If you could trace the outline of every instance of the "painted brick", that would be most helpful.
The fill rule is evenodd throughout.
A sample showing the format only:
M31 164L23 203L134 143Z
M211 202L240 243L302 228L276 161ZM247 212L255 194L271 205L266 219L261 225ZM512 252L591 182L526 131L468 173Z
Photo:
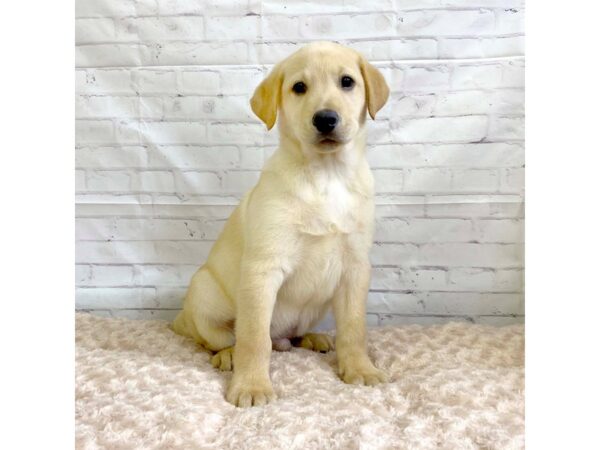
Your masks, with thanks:
M136 92L143 94L166 93L175 93L177 89L177 70L151 69L140 69L132 71L132 79Z
M96 286L100 287L107 286L131 286L134 281L133 277L134 273L133 266L129 265L91 265L91 275L90 286Z
M492 108L492 112L496 114L511 114L513 115L517 114L524 115L525 109L524 110L525 100L525 93L523 89L506 89L494 92L492 99L493 104Z
M140 132L145 142L160 144L201 144L206 143L206 125L195 122L142 122L138 124Z
M132 190L138 192L175 192L175 183L173 173L169 171L145 171L136 173L134 177L132 177Z
M378 242L396 242L417 243L440 242L467 242L473 239L473 234L471 221L467 219L453 219L397 218L388 219L382 218L376 222L375 240Z
M393 38L395 39L358 41L352 42L350 46L363 54L368 60L375 61L382 61L412 59L433 59L437 58L438 52L438 44L435 39L427 38L410 39L404 38ZM395 90L399 90L397 83L390 86Z
M206 29L206 38L214 40L226 40L251 39L257 36L259 31L259 16L245 16L241 17L229 16L225 17L211 17L207 18Z
M78 0L75 4L75 11L76 17L116 17L140 15L153 15L158 14L158 4L157 0L104 0L100 1L96 0Z
M159 2L159 10L161 15L198 15L202 14L213 15L244 15L251 12L248 0L226 0L199 2L196 0L164 0Z
M191 16L177 16L175 17L129 17L116 20L116 40L122 42L131 41L160 42L174 40L202 40L204 37L204 21L203 17Z
M462 89L488 89L502 86L502 80L504 68L502 64L496 63L479 64L458 65L453 69L450 85L453 90Z
M261 30L259 34L263 39L285 39L287 40L296 38L300 38L300 22L298 16L293 16L291 17L278 15L280 16L261 16L260 27Z
M391 99L390 104L391 113L392 117L427 117L432 116L437 100L436 94L414 94Z
M380 193L389 192L395 192L402 191L402 189L404 178L404 174L402 170L374 170L373 175L375 182L375 186L376 192Z
M90 18L86 19L75 19L75 40L76 44L81 44L99 42L115 41L116 33L115 21L111 18Z
M76 92L84 94L134 94L135 90L132 81L132 74L129 70L123 69L88 69L86 70L77 70L76 88Z
M390 199L392 203L376 205L375 214L377 219L386 218L420 217L424 216L425 197L412 195L408 196L395 195Z
M438 244L424 244L419 248L418 257L423 261L427 261L430 265L454 267L470 266L475 267L505 268L519 266L522 264L523 252L523 246L518 244L486 244L464 243L443 243Z
M524 271L521 269L517 269L515 270L500 270L496 271L495 283L494 288L500 291L518 292L522 292L524 288Z
M118 143L128 145L137 145L142 144L144 140L142 135L143 123L144 119L122 118L116 118L115 122L116 132L115 142L110 144L116 145Z
M250 109L247 96L226 96L200 97L188 95L184 97L168 97L164 99L164 119L171 119L226 120L234 120L242 122L254 121L254 116Z
M213 146L209 147L195 146L168 146L151 147L148 151L148 162L147 167L152 168L170 168L174 167L182 169L205 169L209 170L238 168L240 165L240 153L237 147L233 146Z
M502 85L509 87L523 87L525 82L524 61L522 60L516 60L512 61L509 61L503 66L502 71Z
M445 290L447 285L446 276L446 271L442 270L408 270L393 268L375 268L372 270L371 283L371 289L384 290L420 290L424 289L431 290Z
M224 219L198 219L148 218L116 218L108 222L100 222L100 219L86 219L96 231L89 234L96 239L108 239L115 240L116 236L118 240L131 241L176 240L203 240L212 241L217 238L224 224Z
M373 0L368 3L360 0L331 0L326 3L316 2L308 2L304 0L289 0L285 2L269 1L262 2L263 13L268 14L284 14L303 15L329 13L365 12L378 11L390 11L394 9L394 0Z
M77 145L88 144L94 144L114 141L115 129L113 122L110 120L76 120L75 139Z
M441 66L411 67L406 70L404 78L403 91L433 92L448 89L450 84L450 71L448 67L439 65Z
M522 168L515 168L513 169L505 169L501 171L500 186L500 191L508 193L521 193L524 191L525 181L525 170Z
M415 168L406 171L406 178L403 190L404 192L419 193L431 193L452 191L453 185L452 171L444 168Z
M184 288L188 286L193 275L198 270L198 266L192 265L140 265L135 267L135 282L139 285L150 285L160 287L168 286Z
M463 116L459 117L438 117L392 120L390 124L392 137L395 142L404 143L433 142L453 143L454 142L476 142L481 140L486 137L487 132L488 118L485 116Z
M76 239L81 240L113 240L115 236L114 218L84 218L78 217L75 222L76 228Z
M225 41L217 42L213 41L211 42L167 42L155 47L152 54L142 59L145 65L177 66L194 65L239 64L249 62L247 57L248 51L248 45L244 42L229 42Z
M273 152L276 147L268 147L264 148L256 147L248 147L244 146L241 150L240 161L237 167L241 168L242 167L248 169L261 170L264 164L267 159L266 152Z
M422 326L439 325L450 322L469 323L475 323L475 318L468 316L446 315L441 316L431 315L421 315L417 316L392 314L382 314L380 317L380 326L399 326L418 325Z
M286 42L256 42L249 47L248 62L254 64L275 64L288 56L301 47L299 44Z
M89 171L87 175L86 185L88 190L93 191L102 191L107 192L120 191L118 192L129 191L131 188L131 173L124 171L112 171L96 170L94 171Z
M398 14L398 22L397 33L401 36L459 36L482 35L494 34L495 28L495 17L492 10L475 9L473 10L460 10L406 11Z
M340 15L330 16L326 15L308 16L303 19L300 25L301 36L316 39L328 39L330 40L344 38L368 38L373 37L380 38L384 36L394 36L396 32L395 28L396 18L394 14L385 13L377 14Z
M371 292L368 297L367 308L370 312L377 313L391 313L414 314L414 315L423 314L424 310L420 295L413 292L409 293L387 292Z
M121 147L118 146L114 147L82 147L77 149L75 153L75 163L77 167L81 167L94 168L98 167L115 168L140 167L145 167L147 159L147 151L144 147L136 146L125 146Z
M92 276L91 270L91 266L87 265L75 265L75 285L77 286L90 285Z
M202 95L213 94L219 90L219 75L216 71L196 70L184 70L180 72L181 86L181 92L188 94Z
M525 320L524 315L516 315L498 316L490 315L488 316L483 315L474 317L475 323L483 325L501 326L520 325L524 324Z
M86 174L84 170L76 170L75 173L75 190L77 191L81 191L86 189Z
M493 269L470 268L459 268L457 269L452 269L448 271L448 286L447 290L474 291L484 291L495 290L495 273Z
M120 96L76 96L76 118L127 118L131 117L136 118L159 119L163 116L163 109L162 100L157 98L124 97Z
M207 172L187 171L185 172L181 172L175 173L176 191L178 193L191 193L195 194L216 193L221 192L221 185L219 177L215 173Z
M76 289L76 307L79 309L112 308L140 308L155 307L159 306L156 295L156 288L122 287L80 287Z
M381 145L369 148L368 153L369 162L372 168L386 168L395 167L399 168L418 167L482 168L513 167L521 167L524 163L524 153L522 144L509 144L498 142L500 143L452 144L404 144Z
M414 244L393 244L379 243L375 242L371 251L371 264L376 265L397 265L402 264L408 266L417 265L419 260L419 247Z
M507 8L495 10L496 24L494 32L499 35L502 34L514 34L523 33L525 28L525 13L523 9Z
M103 317L114 317L125 318L133 320L160 320L170 322L174 320L179 311L175 309L129 309L125 308L103 309L92 309L88 308L79 310Z
M182 287L169 287L171 286L163 287L158 286L157 289L157 297L159 306L163 308L171 309L176 308L180 308L183 303L185 296L186 292L186 288Z
M198 266L204 262L212 245L212 242L198 241L119 241L108 242L80 241L76 244L76 263L83 264L120 264L126 261L131 264L197 264Z
M428 217L484 217L507 218L519 218L523 217L523 198L517 195L442 195L428 197L425 207L425 212Z
M236 144L257 145L261 145L265 142L266 128L260 124L221 123L212 123L208 125L208 142L216 144Z
M249 104L249 98L256 88L265 77L265 71L258 69L228 69L219 71L220 86L221 87L219 92L224 95L245 95L248 99L246 104Z
M90 67L94 68L103 67L121 67L147 65L151 64L155 59L153 56L156 46L149 44L127 43L104 43L100 44L79 45L75 48L75 59L76 67Z
M422 296L425 313L434 314L498 315L503 315L514 314L517 312L522 314L524 305L523 294L501 293L467 293L431 292Z
M524 39L520 36L514 37L469 38L442 38L439 42L439 57L444 58L486 58L495 57L522 56L524 53Z
M490 126L488 134L488 139L501 140L510 140L515 139L520 140L524 139L524 128L525 122L523 117L492 117L490 120Z
M474 222L474 237L477 241L482 242L511 243L520 243L524 242L524 222L522 219L502 220L494 219L492 220L487 219L483 220L478 220Z
M452 116L468 114L486 114L491 111L492 103L490 96L481 91L464 91L458 92L447 93L437 96L435 105L432 110L431 115Z
M499 178L498 171L494 169L454 169L452 172L452 191L456 192L491 193L498 192L499 188Z

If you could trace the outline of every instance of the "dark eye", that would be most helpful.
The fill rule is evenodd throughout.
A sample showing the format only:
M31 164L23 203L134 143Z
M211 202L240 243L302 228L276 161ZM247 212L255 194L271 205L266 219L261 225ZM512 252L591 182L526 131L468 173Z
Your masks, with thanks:
M292 90L297 94L301 94L305 93L307 89L306 85L302 82L297 82L293 85Z
M341 84L342 88L346 89L350 89L354 86L355 82L350 76L343 76L341 79Z

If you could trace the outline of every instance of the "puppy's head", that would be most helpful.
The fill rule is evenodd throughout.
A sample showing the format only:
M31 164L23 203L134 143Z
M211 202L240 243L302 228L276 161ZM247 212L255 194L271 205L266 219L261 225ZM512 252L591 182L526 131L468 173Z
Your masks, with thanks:
M389 89L381 73L356 51L338 44L326 42L308 44L275 66L267 78L258 86L251 100L251 106L255 114L271 129L278 118L281 133L299 142L304 151L321 153L334 152L342 148L353 140L364 126L367 110L373 119L386 102L389 95Z

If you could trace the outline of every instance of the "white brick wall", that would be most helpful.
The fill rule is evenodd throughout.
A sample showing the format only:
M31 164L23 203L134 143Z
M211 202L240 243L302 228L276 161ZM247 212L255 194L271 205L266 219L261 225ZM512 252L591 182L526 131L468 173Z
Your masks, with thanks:
M328 1L222 0L203 1L181 0L76 0L76 184L77 200L76 307L101 314L172 319L193 273L202 262L240 196L255 182L262 165L277 145L277 132L268 133L249 108L249 96L271 66L306 42L323 39L340 41L361 51L384 73L392 91L390 101L369 126L369 159L376 178L377 228L372 256L373 272L367 319L370 325L437 322L457 320L502 324L523 320L524 78L524 4L522 0L332 0Z

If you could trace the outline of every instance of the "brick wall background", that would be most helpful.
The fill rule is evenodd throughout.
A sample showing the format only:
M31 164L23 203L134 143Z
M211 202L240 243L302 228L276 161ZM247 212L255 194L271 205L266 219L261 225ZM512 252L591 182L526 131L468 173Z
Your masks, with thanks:
M369 120L369 157L376 181L377 229L372 255L373 273L368 309L368 324L423 323L457 320L502 324L523 321L524 49L524 6L521 0L347 0L309 1L211 0L76 0L76 308L100 314L171 319L177 311L192 273L201 265L225 221L242 194L254 184L264 162L277 145L277 131L268 132L249 109L249 96L273 64L306 42L332 39L360 50L383 71L392 91L390 100L374 122Z

